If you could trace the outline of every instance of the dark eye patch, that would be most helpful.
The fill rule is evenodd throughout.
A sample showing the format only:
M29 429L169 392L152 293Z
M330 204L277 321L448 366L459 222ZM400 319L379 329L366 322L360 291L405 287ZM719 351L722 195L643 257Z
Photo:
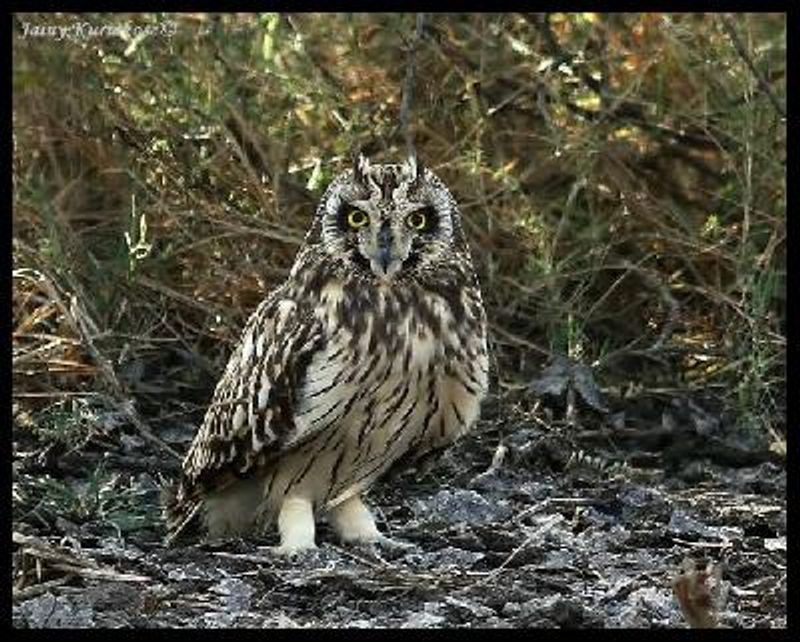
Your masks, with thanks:
M425 222L424 227L418 229L419 232L429 233L438 229L439 223L439 216L436 210L433 206L427 206L414 211L412 214L420 214L424 216Z
M337 224L341 230L349 232L354 230L349 221L350 214L354 212L362 214L368 222L369 218L369 215L358 207L343 201L340 205L337 214Z

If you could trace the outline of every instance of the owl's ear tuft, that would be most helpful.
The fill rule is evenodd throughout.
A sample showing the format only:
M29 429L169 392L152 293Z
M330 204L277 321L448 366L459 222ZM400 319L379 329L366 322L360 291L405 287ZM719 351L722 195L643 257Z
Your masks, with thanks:
M424 167L421 161L415 153L411 153L406 162L406 166L408 174L413 182L418 184L418 183L424 174Z
M370 169L370 164L369 159L359 152L354 162L354 179L359 183L364 184L366 181L366 176Z

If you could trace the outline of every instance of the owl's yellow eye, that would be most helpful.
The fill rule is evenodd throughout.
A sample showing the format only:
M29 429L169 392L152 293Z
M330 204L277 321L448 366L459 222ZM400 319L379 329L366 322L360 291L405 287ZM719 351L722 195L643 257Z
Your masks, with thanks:
M348 225L352 228L355 229L361 228L369 223L369 216L365 213L360 210L354 209L348 213L347 218Z
M413 212L407 216L406 221L407 225L411 228L417 230L423 230L427 227L428 219L425 213L421 211L416 211L418 212Z

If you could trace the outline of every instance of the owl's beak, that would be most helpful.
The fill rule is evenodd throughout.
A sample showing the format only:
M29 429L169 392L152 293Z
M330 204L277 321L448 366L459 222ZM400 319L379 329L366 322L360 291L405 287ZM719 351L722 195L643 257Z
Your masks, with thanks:
M382 268L384 272L388 272L392 259L391 251L390 248L384 247L380 247L378 251L378 263Z
M373 268L379 276L388 277L399 269L394 265L397 262L393 252L393 237L390 226L384 222L377 235L377 249L376 253L372 258Z

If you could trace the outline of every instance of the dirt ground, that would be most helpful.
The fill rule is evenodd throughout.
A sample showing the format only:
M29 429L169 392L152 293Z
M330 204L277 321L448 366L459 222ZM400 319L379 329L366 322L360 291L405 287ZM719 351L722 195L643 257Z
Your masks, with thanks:
M412 546L390 550L340 546L325 523L318 528L318 549L294 558L276 557L267 549L278 537L165 549L158 505L160 479L174 474L178 465L108 409L91 413L89 437L78 445L56 440L44 445L25 413L14 413L14 627L21 627L688 627L672 587L683 568L687 580L700 578L698 608L724 627L786 627L786 473L781 459L736 434L726 419L715 417L702 398L628 404L626 413L566 412L527 402L526 391L488 400L478 427L441 458L381 482L368 496L384 532ZM158 433L182 452L193 428L181 425ZM702 572L710 564L708 577L688 573L687 558Z

